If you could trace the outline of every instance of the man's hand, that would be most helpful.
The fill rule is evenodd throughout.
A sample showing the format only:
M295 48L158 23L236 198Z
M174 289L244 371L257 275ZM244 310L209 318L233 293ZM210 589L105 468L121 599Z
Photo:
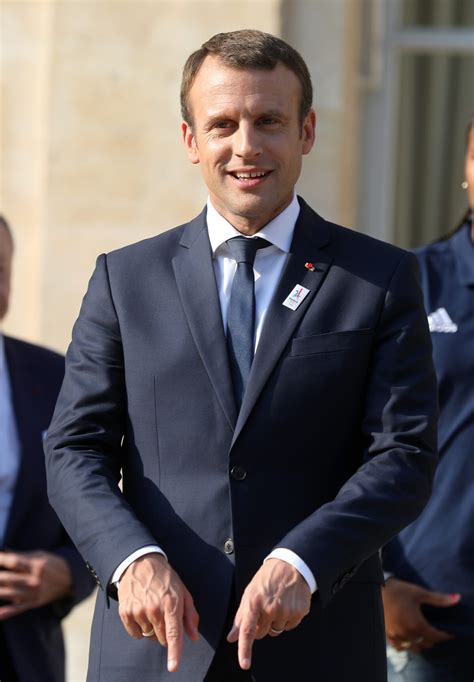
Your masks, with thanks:
M171 567L163 555L156 553L151 553L137 559L126 570L120 580L118 592L119 602L119 615L126 630L134 639L142 639L144 633L154 632L150 639L158 639L161 645L168 647L168 670L172 672L176 671L181 659L183 644L183 628L191 640L197 641L199 616L194 606L193 599L175 571Z
M457 604L460 600L460 594L445 594L431 591L414 584L390 577L382 591L387 639L392 646L399 651L409 649L416 652L429 648L438 643L452 639L453 635L447 632L434 628L426 619L421 609L422 604L427 604L437 607L445 608Z
M0 552L0 599L11 603L0 607L0 621L5 620L26 611L40 607L70 594L72 587L72 578L69 566L65 560L58 555L46 551L24 552Z
M238 642L238 653L239 663L242 669L249 669L251 665L252 647L255 639L261 639L267 635L278 636L281 632L294 629L309 612L310 608L311 594L310 588L299 572L289 563L276 559L269 559L263 564L247 587L244 593L235 617L233 626L227 638L229 642Z

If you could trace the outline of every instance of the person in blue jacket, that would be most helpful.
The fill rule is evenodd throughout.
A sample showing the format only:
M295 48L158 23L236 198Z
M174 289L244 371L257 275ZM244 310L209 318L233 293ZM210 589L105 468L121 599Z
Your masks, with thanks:
M445 238L417 250L425 302L433 344L433 356L438 378L440 411L439 430L439 446L440 462L436 473L431 500L419 518L404 530L383 550L384 568L389 575L383 593L388 651L390 682L472 682L474 678L474 217L474 114L468 126L464 187L467 191L469 208L459 226Z

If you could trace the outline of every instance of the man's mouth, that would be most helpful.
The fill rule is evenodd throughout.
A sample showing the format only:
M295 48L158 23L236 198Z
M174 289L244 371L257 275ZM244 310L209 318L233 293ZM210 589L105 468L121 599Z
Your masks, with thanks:
M255 170L251 171L231 171L230 175L238 181L240 185L250 187L254 187L259 185L265 178L269 176L272 171L268 170Z

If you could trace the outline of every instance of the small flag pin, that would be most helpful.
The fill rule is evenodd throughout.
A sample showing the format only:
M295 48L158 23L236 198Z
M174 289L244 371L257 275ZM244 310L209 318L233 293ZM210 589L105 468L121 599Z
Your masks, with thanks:
M315 270L315 265L311 262L306 262L304 267L310 271L314 272Z

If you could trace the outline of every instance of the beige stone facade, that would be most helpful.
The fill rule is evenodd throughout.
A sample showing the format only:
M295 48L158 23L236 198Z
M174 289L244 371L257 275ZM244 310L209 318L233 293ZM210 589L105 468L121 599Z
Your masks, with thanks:
M64 350L97 254L162 231L198 213L206 196L197 168L190 165L182 149L178 100L180 70L188 53L215 32L251 26L278 34L290 40L303 53L312 71L318 117L317 145L307 160L299 189L324 215L351 224L354 214L354 167L357 120L356 92L357 0L220 0L144 0L9 0L2 2L2 73L0 206L15 230L16 246L13 306L5 327L13 333Z
M312 71L318 120L316 148L306 161L299 190L324 216L350 225L355 218L358 112L357 70L360 7L356 0L5 0L1 4L1 68L0 207L14 229L16 248L11 308L4 331L64 351L97 255L186 221L200 211L206 195L197 168L188 163L181 143L178 97L181 68L187 55L215 32L251 27L281 35L301 51ZM69 682L84 681L91 601L68 619Z

